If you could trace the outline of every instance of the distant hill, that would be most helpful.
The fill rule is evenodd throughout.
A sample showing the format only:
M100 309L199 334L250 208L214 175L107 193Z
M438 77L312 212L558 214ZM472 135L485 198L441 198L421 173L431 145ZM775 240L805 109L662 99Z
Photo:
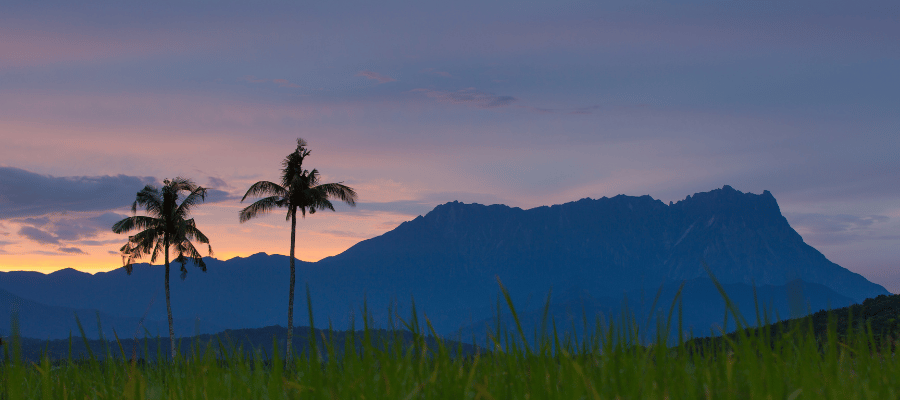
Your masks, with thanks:
M98 317L105 336L112 337L115 332L122 336L128 337L141 326L140 333L145 328L153 334L168 335L167 320L140 320L140 317L125 317L115 316L93 309L50 306L16 296L0 288L0 310L8 311L0 314L0 336L10 335L12 331L12 318L15 313L21 336L48 339L66 337L71 333L77 336L81 334L76 321L76 314L87 336L93 338L99 337ZM219 326L203 321L183 319L176 319L175 324L196 328L203 333L217 332L223 330Z
M618 329L635 321L642 329L639 335L643 342L655 342L657 321L665 325L671 310L669 343L676 343L678 336L678 320L681 313L682 333L685 338L718 335L723 327L726 306L723 299L710 279L698 278L684 283L679 302L675 303L675 296L682 284L665 285L655 291L631 291L618 298L592 296L588 290L577 290L551 295L558 299L551 301L546 322L548 335L552 333L552 323L580 339L586 330L590 333L596 333L598 319L604 329L611 323ZM840 295L821 285L797 280L784 285L766 285L755 288L741 283L723 285L730 299L752 326L756 325L757 304L760 312L760 322L775 322L853 303L852 299ZM486 333L496 330L497 318L494 316L465 327L450 337L459 338L482 345L488 342ZM526 335L534 344L543 323L543 308L517 313ZM501 330L514 330L515 326L507 306L504 302L501 306ZM737 329L734 320L730 317L725 328L731 331Z
M848 334L854 334L860 330L865 332L871 329L872 337L876 349L880 350L882 345L889 345L895 349L898 344L897 340L900 336L900 295L881 295L874 298L866 299L863 303L837 309L820 311L804 317L784 320L759 328L752 328L745 331L753 336L758 335L762 329L767 329L772 338L799 327L807 331L810 326L815 337L821 340L826 339L829 327L829 318L833 319L836 337L842 343L847 343ZM697 338L688 342L687 346L721 345L722 338L720 335ZM733 341L739 337L738 331L728 335Z
M103 359L109 356L119 359L125 358L152 361L168 356L169 338L165 337L140 335L137 340L120 336L118 342L111 336L106 340L92 339L87 341L90 351L86 351L85 340L79 335L73 335L71 342L67 339L48 340L24 337L19 339L23 360L34 362L39 361L42 354L47 354L51 360L64 360L70 356L75 360L88 360L92 351L95 359ZM264 360L270 360L273 356L273 339L278 342L279 353L284 360L286 328L278 325L263 328L228 330L214 334L205 334L177 339L178 352L190 358L198 348L201 354L211 350L217 357L234 356L235 351L243 351L243 356L248 357L256 354ZM293 350L297 354L309 353L309 335L312 331L316 339L319 353L327 357L325 342L334 343L336 355L343 354L346 344L352 337L358 349L362 348L364 334L361 330L349 331L330 331L326 329L312 330L308 327L294 327ZM384 350L398 344L405 351L413 342L413 335L410 331L376 329L369 332L374 347ZM476 353L476 346L445 339L441 340L452 356L458 352L465 357ZM1 343L6 349L0 349L0 363L5 352L12 354L13 338L5 337ZM432 335L424 335L425 344L429 349L438 350L437 342Z
M497 276L507 286L520 313L538 311L551 287L558 294L573 293L601 300L604 307L618 307L625 294L633 305L637 293L651 298L660 286L667 287L707 277L700 263L704 259L721 282L740 288L786 285L798 279L804 289L801 303L816 303L818 297L832 299L835 308L887 293L883 287L833 263L809 245L788 225L771 193L749 194L726 186L667 205L648 196L589 199L526 210L500 205L446 203L380 236L360 242L343 253L314 263L298 262L297 310L305 310L303 288L309 284L316 321L332 321L336 329L346 329L352 316L359 316L365 299L376 324L387 327L388 308L407 318L413 297L420 314L427 315L439 334L450 335L493 316L498 293ZM208 272L192 269L185 281L171 280L174 317L234 329L286 324L286 300L288 293L288 257L262 254L223 261L207 258ZM164 321L166 317L161 267L142 264L128 277L123 269L91 275L67 269L47 275L31 272L0 273L0 288L15 295L51 306L95 309L114 317L140 317L149 308L148 319ZM194 333L194 323L176 323L176 336ZM706 331L720 316L710 314L707 321L697 320L696 331ZM719 294L705 298L697 292L697 305L715 304ZM786 296L774 296L773 307L785 311ZM306 312L296 311L296 325L307 325ZM553 297L553 309L566 308L566 299Z

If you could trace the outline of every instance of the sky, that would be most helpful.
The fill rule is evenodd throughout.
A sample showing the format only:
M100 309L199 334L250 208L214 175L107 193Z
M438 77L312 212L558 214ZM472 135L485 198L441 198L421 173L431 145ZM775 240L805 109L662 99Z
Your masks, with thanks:
M359 241L380 235L442 203L454 200L528 208L621 194L650 195L667 203L727 185L744 192L772 191L791 226L829 259L896 293L900 291L900 73L900 3L893 1L628 1L382 1L378 2L190 1L4 2L0 7L0 270L52 271L69 267L88 272L108 271L123 265L118 249L128 238L111 232L111 224L128 216L137 191L166 178L185 177L210 190L206 201L193 210L198 228L210 238L215 258L225 259L257 253L288 254L290 229L282 211L239 224L240 199L252 182L279 179L280 162L303 137L312 153L303 165L319 170L324 182L342 182L359 192L359 205L311 215L298 222L297 258L311 262L340 253Z

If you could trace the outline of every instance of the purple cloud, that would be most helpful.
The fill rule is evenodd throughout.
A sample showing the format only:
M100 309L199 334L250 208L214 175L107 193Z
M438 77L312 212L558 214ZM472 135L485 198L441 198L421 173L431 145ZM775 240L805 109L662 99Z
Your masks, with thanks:
M531 112L541 114L558 114L581 115L592 114L596 111L600 109L600 106L597 105L593 106L585 107L567 108L559 109L524 106L519 106Z
M480 92L472 88L463 89L453 92L420 88L411 90L411 92L422 92L427 96L441 102L446 102L454 104L468 104L476 107L489 109L507 106L518 100L515 97L503 95L497 95L490 93Z
M208 179L211 188L227 188L231 186L228 183L223 180L219 178L210 176Z
M252 83L264 83L269 81L265 79L258 79L251 75L247 75L239 79L239 80L243 80Z
M155 178L120 175L114 176L87 176L57 177L38 174L14 167L0 167L0 220L22 217L33 217L19 220L17 222L33 226L42 226L48 223L47 215L69 211L84 212L113 210L129 206L134 201L136 193L147 185L160 186ZM208 189L205 202L209 203L233 200L239 198L221 190Z
M238 79L244 81L251 83L273 83L278 84L279 87L296 88L301 88L302 86L293 83L286 79L259 79L252 75L248 75Z
M874 224L887 222L890 218L883 215L870 215L860 216L843 214L833 215L827 215L815 213L788 213L787 216L791 218L796 224L816 233L822 233L845 232L867 228Z
M66 211L103 211L129 206L134 200L136 193L146 185L155 183L155 178L120 175L114 176L92 176L56 177L38 174L14 167L0 167L0 219L7 219L19 217L34 217Z
M376 80L380 84L395 81L395 79L378 73L365 70L367 71L361 71L356 74L356 76L360 76L365 77L369 79Z
M86 253L80 249L75 247L60 247L58 250L65 253L72 254L88 254Z
M56 215L52 217L29 218L17 219L12 221L23 225L18 234L38 243L49 244L60 244L64 242L76 242L83 245L97 245L108 244L110 241L100 240L85 240L110 231L112 224L128 216L112 212L108 212L95 216L79 216L71 217L67 215Z
M863 241L880 240L898 240L900 236L892 233L885 234L883 230L877 228L889 221L890 217L882 215L868 215L860 216L844 214L830 215L815 213L785 213L785 217L789 219L790 223L808 240L820 244L832 245Z
M436 75L444 77L453 78L453 77L450 73L442 71L437 70L434 68L427 68L423 70L422 71L422 72Z
M30 226L24 226L19 230L19 235L23 236L33 241L43 244L59 244L59 238L55 235L51 233L41 229Z
M273 79L272 82L277 84L281 87L297 88L301 88L301 86L293 83L285 79Z

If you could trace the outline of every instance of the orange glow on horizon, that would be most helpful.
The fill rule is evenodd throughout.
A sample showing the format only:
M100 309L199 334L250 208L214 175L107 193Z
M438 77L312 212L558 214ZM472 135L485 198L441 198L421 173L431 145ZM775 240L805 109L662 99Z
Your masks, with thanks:
M33 271L48 274L62 269L71 268L83 272L94 274L100 272L108 272L122 267L122 261L120 256L112 255L69 256L65 255L55 256L11 254L7 255L0 255L0 271L4 272L17 271ZM346 248L327 248L323 249L299 249L295 251L295 257L302 261L315 262L327 257L336 255L346 250ZM214 258L224 261L237 257L247 257L260 252L270 254L287 255L288 251L281 252L261 251L237 251L215 252ZM153 264L163 265L162 259ZM140 262L149 262L149 258Z

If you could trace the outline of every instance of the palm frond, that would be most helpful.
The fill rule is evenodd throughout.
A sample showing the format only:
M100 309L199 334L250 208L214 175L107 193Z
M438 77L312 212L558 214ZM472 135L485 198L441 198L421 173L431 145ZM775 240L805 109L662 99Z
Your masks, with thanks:
M152 216L158 216L162 215L162 206L163 200L158 189L152 185L146 185L141 191L136 194L136 199L131 207L132 213L136 213L138 205L147 211L148 214Z
M320 175L317 169L313 169L312 171L307 171L309 172L305 174L306 176L307 182L306 186L311 188L316 186L319 184L320 176Z
M184 235L186 240L193 240L199 243L206 244L208 245L208 255L213 257L213 251L209 243L209 239L199 230L193 225L193 219L191 219L191 224L187 225L185 229Z
M148 254L155 247L158 236L155 229L147 229L129 237L128 242L120 248L120 252L123 258L123 263L126 268L126 272L130 275L132 268L132 264L137 260L141 259L144 254Z
M146 253L156 245L156 242L159 236L156 229L147 229L134 235L129 237L129 241L133 252Z
M181 177L177 177L173 179L166 181L166 186L170 187L176 191L185 191L192 192L196 190L199 186L189 179Z
M250 187L240 201L243 202L248 196L258 197L267 195L284 197L287 193L286 189L280 185L267 181L260 181L255 183Z
M128 275L132 273L133 268L133 264L136 259L140 258L140 253L135 253L133 250L134 246L132 242L129 241L124 245L120 248L120 253L123 259L123 265L125 268Z
M188 271L186 267L187 261L190 261L195 265L201 268L202 272L206 272L206 265L202 258L202 256L196 249L190 241L182 240L173 245L176 254L177 254L175 261L181 263L181 280L185 279Z
M145 216L131 216L133 217L128 217L114 224L112 228L112 232L119 234L128 232L132 230L139 229L155 228L160 224L158 219Z
M259 215L267 213L275 208L283 206L285 204L280 196L271 196L258 200L240 211L239 218L241 223L245 222Z
M205 262L201 259L203 258L194 245L189 240L183 240L178 242L175 246L175 250L180 258L185 259L189 259L199 266L205 271Z
M323 210L327 209L332 211L336 211L333 205L330 200L326 199L323 199L317 203L315 209L318 210Z
M338 199L346 203L351 206L355 206L357 198L357 194L355 190L339 182L340 183L329 183L316 186L316 188L326 193L328 197Z
M157 239L154 247L152 250L146 249L148 251L142 251L142 253L146 253L151 254L151 263L156 261L159 256L164 254L166 250L165 245L165 241L160 238Z
M175 213L175 218L185 218L189 213L191 208L196 204L205 200L207 189L202 187L198 186L184 199L177 209Z

